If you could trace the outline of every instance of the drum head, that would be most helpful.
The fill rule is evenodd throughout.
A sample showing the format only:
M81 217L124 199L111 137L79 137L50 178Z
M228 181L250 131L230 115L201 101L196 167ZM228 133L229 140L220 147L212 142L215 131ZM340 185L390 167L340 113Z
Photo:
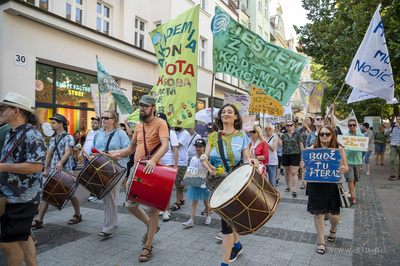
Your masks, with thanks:
M210 208L216 208L222 205L227 202L235 196L244 186L249 180L253 171L253 166L249 165L242 165L227 176L220 184L214 192L211 198L210 203Z

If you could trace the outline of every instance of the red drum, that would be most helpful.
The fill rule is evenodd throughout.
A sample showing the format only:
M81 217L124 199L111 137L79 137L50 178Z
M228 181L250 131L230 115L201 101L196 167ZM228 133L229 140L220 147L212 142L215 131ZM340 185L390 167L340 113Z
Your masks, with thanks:
M127 194L126 201L142 204L163 211L165 210L170 199L177 172L175 168L157 164L155 170L152 174L145 174L143 170L145 166L145 159L139 158L139 161L130 176L127 185Z
M91 193L95 195L98 199L102 199L121 179L124 175L126 169L122 166L116 161L107 156L101 154L97 154L88 164L84 166L78 177L78 182L87 190Z
M56 207L60 210L66 205L69 199L73 196L75 191L79 184L76 181L76 177L68 172L62 170L59 172L54 171L46 180L44 186L42 200L43 200Z
M210 200L210 208L216 213L232 227L238 234L243 235L253 233L264 225L273 215L280 200L280 196L278 192L263 176L253 165L244 164L230 172L214 191Z

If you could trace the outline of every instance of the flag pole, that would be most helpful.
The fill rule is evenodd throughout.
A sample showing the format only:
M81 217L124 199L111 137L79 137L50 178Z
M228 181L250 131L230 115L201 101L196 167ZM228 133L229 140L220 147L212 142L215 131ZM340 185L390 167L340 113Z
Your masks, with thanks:
M212 125L211 132L213 132L214 128L213 110L213 96L214 86L215 74L214 72L212 76L211 93L210 105L211 109L211 115Z
M335 105L338 98L345 84L345 80L342 84L342 85L333 103L333 105ZM332 111L331 107L327 115L326 114L326 118L328 118L332 112ZM325 119L325 123L326 125L326 121Z

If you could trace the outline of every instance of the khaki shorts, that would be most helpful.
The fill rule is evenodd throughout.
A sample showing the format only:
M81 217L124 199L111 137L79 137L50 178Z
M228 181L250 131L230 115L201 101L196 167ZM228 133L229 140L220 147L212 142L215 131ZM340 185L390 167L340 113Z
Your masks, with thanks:
M361 169L361 165L353 165L349 164L349 171L344 174L346 181L346 182L350 182L354 181L358 182L360 179Z
M183 190L184 186L182 183L181 183L185 175L187 168L186 166L178 166L178 169L175 181L175 187L178 189Z

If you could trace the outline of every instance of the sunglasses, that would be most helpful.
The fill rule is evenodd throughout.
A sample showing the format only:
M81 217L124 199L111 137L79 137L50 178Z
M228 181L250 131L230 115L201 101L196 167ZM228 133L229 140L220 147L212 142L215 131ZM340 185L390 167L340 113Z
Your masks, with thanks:
M253 130L251 131L249 132L253 134L257 133L255 130Z
M271 128L267 128L264 130L268 131L273 130Z
M286 127L292 127L294 125L292 124L287 124Z
M319 135L323 137L326 136L326 137L330 137L331 135L331 133L330 132L326 132L325 134L325 132L321 132Z
M101 117L101 119L107 120L112 119L114 118L108 117Z
M147 110L147 108L150 106L141 104L139 106L140 109Z
M316 121L323 121L323 118L315 118Z
M347 126L352 127L356 127L356 124L350 124Z

